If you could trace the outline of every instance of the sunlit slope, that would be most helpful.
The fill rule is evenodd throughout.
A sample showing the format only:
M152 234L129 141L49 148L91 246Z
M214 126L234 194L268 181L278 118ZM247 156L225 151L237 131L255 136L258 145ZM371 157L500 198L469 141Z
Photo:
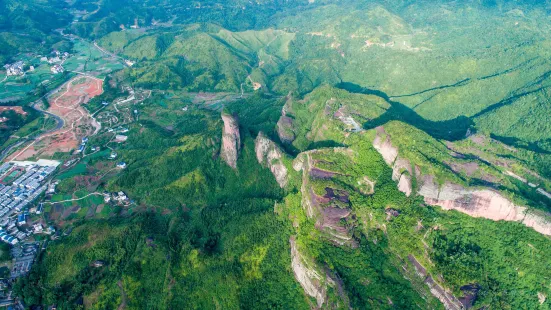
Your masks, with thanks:
M211 26L198 26L170 33L158 33L140 36L136 34L113 33L99 41L101 45L113 51L120 51L124 57L138 62L133 69L127 71L139 84L146 85L153 83L164 84L172 88L186 88L190 90L209 90L238 92L243 91L252 91L253 83L258 83L262 86L266 86L269 82L271 77L279 74L283 66L288 62L289 54L289 46L295 35L284 31L269 29L261 31L233 32ZM202 28L209 31L200 31Z
M70 20L70 16L66 10L68 5L65 2L57 0L37 1L21 1L8 0L0 2L0 65L8 61L13 61L12 57L14 57L21 52L29 52L33 51L48 52L52 45L60 41L62 39L52 30L64 27Z
M448 120L462 116L471 117L483 131L530 141L549 139L548 121L543 110L548 105L546 89L549 85L549 25L545 18L545 11L527 7L525 13L521 10L491 10L484 7L450 3L452 4L412 5L405 9L374 5L362 7L352 11L347 7L331 5L316 8L306 13L304 18L292 16L282 21L281 26L301 29L307 44L295 47L295 55L312 63L317 59L331 65L340 80L385 92L390 98L411 108L425 118L434 121ZM328 75L319 70L326 82L332 82ZM320 21L316 23L305 22L312 19Z

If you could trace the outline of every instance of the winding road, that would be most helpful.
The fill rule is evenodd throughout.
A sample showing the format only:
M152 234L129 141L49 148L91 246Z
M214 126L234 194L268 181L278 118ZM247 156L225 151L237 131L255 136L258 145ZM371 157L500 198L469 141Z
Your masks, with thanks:
M0 153L0 160L4 160L12 150L26 143L27 142L31 142L23 149L12 158L14 159L23 153L30 147L40 140L63 128L65 124L65 122L63 118L59 116L41 109L37 106L43 98L48 97L57 92L63 87L70 84L74 80L79 77L72 78L55 89L49 92L34 102L31 106L34 110L54 118L56 121L56 127L40 133L40 134L32 136L28 136L11 146L7 148ZM96 80L102 80L93 76L80 72L73 72ZM80 120L84 115L79 111L82 116L71 124L71 128L67 129L67 131L73 130L74 124ZM76 106L80 104L81 98L78 103L66 108L73 110L77 110ZM57 100L65 94L55 99L53 103L58 106ZM65 93L69 92L69 85L68 87Z
M59 90L64 84L62 84L57 88L49 92L31 104L32 108L40 113L47 115L53 118L56 122L56 127L43 132L41 132L35 135L25 137L21 140L5 149L0 152L0 161L4 160L12 150L18 147L27 142L34 141L38 139L43 135L56 131L60 129L64 126L64 120L60 117L56 115L41 109L36 106L44 97L48 97Z

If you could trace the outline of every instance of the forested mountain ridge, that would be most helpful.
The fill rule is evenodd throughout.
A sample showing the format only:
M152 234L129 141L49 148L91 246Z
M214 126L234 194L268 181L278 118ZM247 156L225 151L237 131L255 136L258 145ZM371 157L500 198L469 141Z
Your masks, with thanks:
M315 6L301 13L300 17L282 15L272 20L272 25L285 31L275 42L257 41L253 44L271 44L267 46L248 47L246 40L258 40L253 36L274 36L268 29L255 32L232 32L216 26L200 25L181 30L177 25L169 30L152 30L152 34L111 34L100 41L103 46L139 61L131 74L142 86L152 79L161 85L192 90L208 88L220 91L236 91L246 84L249 91L255 81L270 91L285 96L290 90L304 94L324 83L334 84L345 82L384 92L388 98L432 121L444 121L460 117L469 117L485 134L518 139L518 145L534 143L545 149L549 130L545 114L530 111L543 111L543 106L530 102L534 97L539 102L544 101L549 81L546 37L550 27L541 23L545 11L538 6L522 17L523 11L501 9L499 15L485 7L451 4L447 7L415 3L395 9L375 4L365 6L336 4ZM522 121L509 118L516 113L523 115ZM278 49L284 50L285 56L274 54ZM126 36L122 47L119 43L122 35ZM242 37L239 42L227 35ZM318 19L318 23L303 22ZM469 6L469 14L462 9Z
M61 41L61 38L53 32L54 29L66 27L70 21L71 15L67 12L68 6L64 1L53 0L43 1L20 1L7 0L0 2L0 62L3 63L19 53L24 52L36 51L40 44L44 46L44 50L48 50L50 46Z
M83 109L102 123L81 152L51 155L66 164L55 177L59 182L39 220L57 225L61 232L46 245L28 276L17 280L13 290L27 305L95 309L132 308L177 309L548 309L550 304L551 200L550 54L550 1L473 0L469 1L317 1L171 1L78 0L61 3L57 22L39 31L50 34L60 27L63 42L86 42L101 55L85 61L94 67L101 57L113 57L125 65L115 72L90 71L78 74L101 74L104 92L90 100ZM24 29L39 28L31 14ZM6 4L12 15L19 4ZM7 32L15 33L15 20ZM87 195L100 197L92 202Z

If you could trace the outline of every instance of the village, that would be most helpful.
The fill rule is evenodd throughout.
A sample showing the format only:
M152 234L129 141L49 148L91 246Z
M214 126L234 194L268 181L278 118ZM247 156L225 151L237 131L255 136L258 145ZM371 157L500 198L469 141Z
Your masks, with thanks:
M10 301L10 292L3 292L8 288L9 282L28 273L39 252L40 242L36 242L34 236L38 234L51 235L57 232L52 225L45 227L44 223L40 221L30 222L30 214L39 215L43 213L43 204L37 202L45 193L55 191L55 185L51 183L51 177L59 164L59 162L50 160L39 160L35 162L30 161L12 162L3 163L0 167L0 240L10 246L10 255L12 259L9 275L0 280L0 289L3 293L5 298L0 303L6 303Z
M65 233L60 229L56 229L56 221L44 216L46 209L54 211L54 206L74 200L79 200L78 198L61 201L54 199L59 181L56 177L61 173L70 171L85 158L106 152L106 156L101 158L111 161L115 161L115 169L126 169L126 163L120 160L116 151L107 144L112 143L119 144L124 142L129 138L125 134L130 130L124 125L132 118L131 113L123 120L120 115L118 117L110 113L104 113L97 118L110 125L102 130L113 135L110 141L105 145L91 145L89 136L82 137L76 147L72 149L68 158L62 161L41 159L31 161L23 156L19 159L17 155L0 166L0 241L11 246L10 254L13 259L9 279L15 279L27 274L41 249L45 250L48 240L55 240L70 232L70 228L65 229ZM129 206L133 201L122 191L113 192L103 191L88 194L101 197L104 205L117 206ZM145 100L146 95L127 87L129 97L116 99L112 104L116 112L120 113L117 107L129 102ZM103 102L102 107L109 107L111 103ZM58 58L49 61L56 62L64 57ZM2 289L2 280L0 280L0 292ZM55 144L48 144L51 149Z
M40 59L40 63L49 64L51 73L54 74L62 73L66 70L63 68L63 64L71 55L67 52L62 53L56 50L54 50L50 55L50 57L46 56L36 56ZM27 65L26 61L20 60L10 64L6 64L3 66L6 71L6 76L24 76L28 72L34 72L36 63Z
M36 161L12 161L4 163L0 166L0 242L8 245L10 249L11 262L3 264L9 268L9 275L0 278L0 304L9 304L16 302L11 298L10 283L19 278L28 274L40 251L45 250L49 242L70 234L72 227L56 229L56 223L43 217L47 203L51 205L52 196L56 193L56 187L59 182L56 178L56 174L63 167L68 165L62 165L60 161L40 159ZM105 204L127 206L132 202L124 192L105 192L96 194L102 197ZM116 166L122 169L127 164L120 162ZM116 158L116 152L114 156L110 155L110 159Z
M95 112L83 107L92 98L103 92L103 78L95 72L91 74L81 71L82 54L77 56L55 50L47 56L35 55L23 55L13 62L4 65L5 78L0 83L7 85L29 79L34 83L38 75L51 76L66 72L69 79L59 76L65 82L47 95L48 105L41 107L47 115L57 116L58 126L31 139L23 139L11 149L6 151L0 165L0 253L8 254L0 263L0 269L7 272L0 274L0 307L11 305L17 308L18 300L12 296L11 288L16 279L28 275L39 254L47 248L50 243L71 234L75 220L92 217L105 218L131 207L135 202L123 191L110 192L102 188L88 188L82 194L64 191L59 184L69 178L90 160L106 161L106 169L101 172L112 176L127 167L126 161L122 161L115 147L127 141L128 125L139 117L136 109L132 110L128 106L142 102L151 95L151 91L135 90L129 86L123 86L128 96L108 102L103 102ZM98 61L101 66L104 61L111 71L121 59ZM106 141L96 138L99 133L110 136ZM127 66L134 64L124 61ZM7 92L8 99L13 95Z

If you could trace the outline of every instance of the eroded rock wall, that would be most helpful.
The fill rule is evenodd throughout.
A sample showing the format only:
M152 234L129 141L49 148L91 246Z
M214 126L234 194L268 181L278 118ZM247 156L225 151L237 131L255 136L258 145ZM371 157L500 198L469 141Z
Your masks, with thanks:
M324 303L326 299L326 294L325 279L324 275L316 266L303 256L300 253L296 243L295 237L291 236L290 240L291 252L291 264L295 278L299 283L307 295L316 299L317 307L320 308Z
M373 143L374 148L380 153L387 164L394 169L392 179L398 183L398 188L408 196L414 192L424 197L425 203L435 206L439 206L446 210L456 210L474 217L484 218L496 221L502 220L519 222L545 235L551 235L551 217L515 204L496 190L487 188L469 188L449 182L440 185L432 175L422 175L419 169L415 166L415 173L412 175L411 162L399 157L398 149L392 145L390 138L381 126L379 127ZM412 180L414 174L417 181L417 190L412 189Z
M269 168L281 188L283 188L287 185L288 181L288 171L282 161L283 153L281 149L263 133L261 131L257 137L255 141L255 151L258 162L262 165Z
M239 151L240 151L241 143L238 121L236 117L228 114L222 113L222 118L224 125L223 129L222 142L220 154L221 158L231 167L235 169L237 168L237 162Z
M427 285L429 289L431 294L439 300L444 305L445 309L450 310L461 310L466 308L462 304L457 298L438 283L434 279L427 271L425 267L412 255L408 255L408 259L415 271L416 275L423 279L423 282Z
M390 138L386 132L385 132L383 127L376 127L377 134L373 142L374 147L382 156L385 162L393 169L392 178L394 181L398 182L398 189L409 197L413 191L412 184L412 169L410 161L406 159L399 158L398 153L398 149L392 145Z

